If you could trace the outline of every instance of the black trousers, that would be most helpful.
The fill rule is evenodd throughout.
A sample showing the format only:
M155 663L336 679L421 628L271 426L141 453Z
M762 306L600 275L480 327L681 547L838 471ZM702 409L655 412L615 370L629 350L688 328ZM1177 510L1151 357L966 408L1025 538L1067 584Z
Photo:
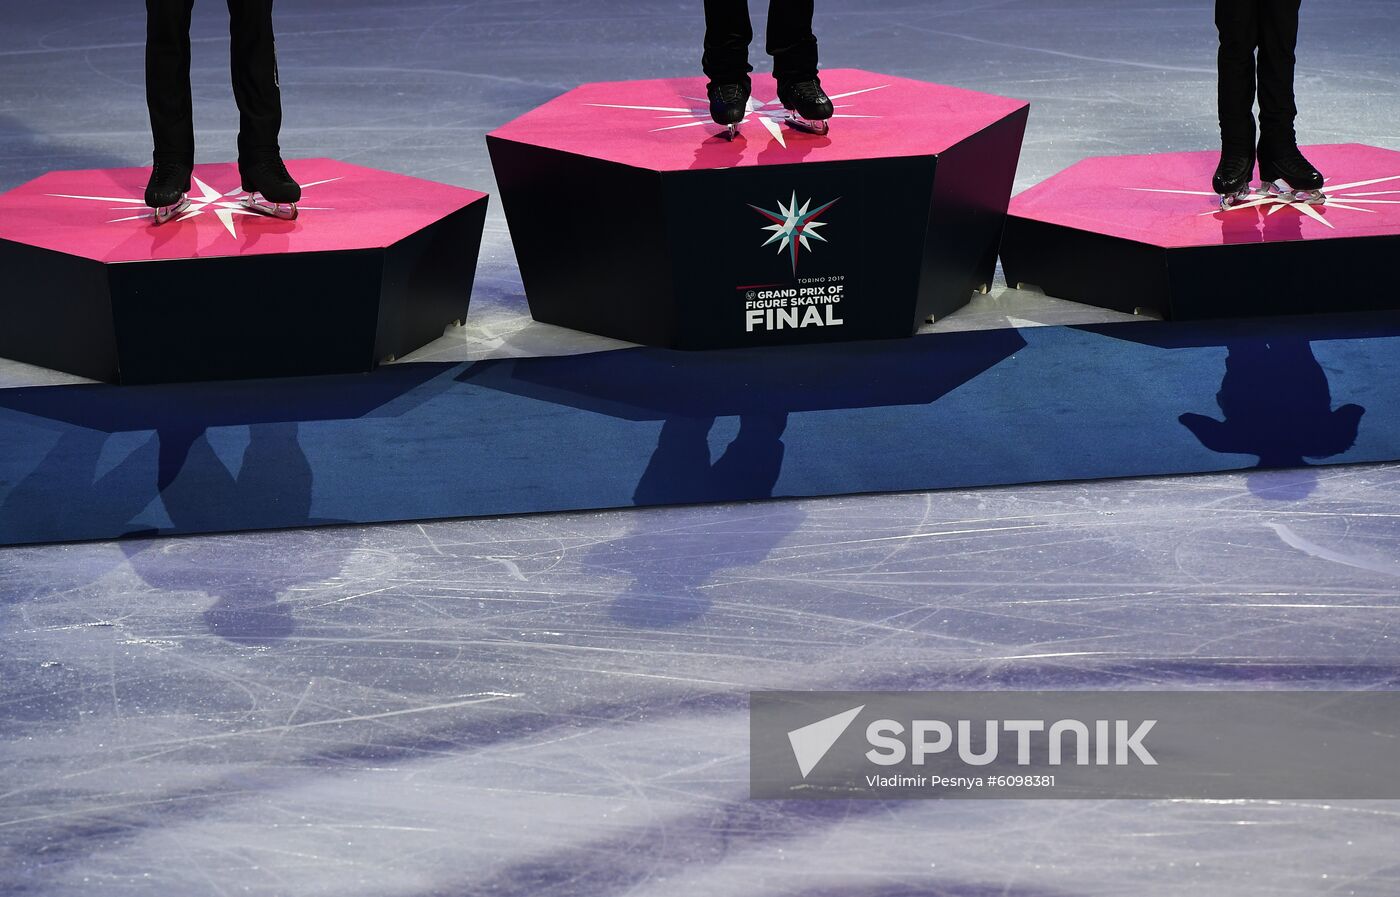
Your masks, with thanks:
M190 80L191 51L189 33L194 0L147 0L146 90L155 148L155 158L192 162L195 147ZM230 16L232 86L241 117L238 144L239 158L247 160L268 153L278 153L282 113L272 20L272 0L226 0Z
M747 0L705 0L706 33L704 43L703 70L712 82L729 83L746 81L752 68L748 61L749 47L754 37ZM818 75L818 44L812 30L814 0L770 0L767 24L767 51L774 59L774 77L781 82L811 80Z
M1219 113L1222 141L1225 145L1253 148L1255 135L1253 109L1257 91L1261 140L1276 143L1295 142L1294 124L1297 114L1294 89L1295 54L1299 25L1300 0L1216 0L1215 18L1220 37L1218 61L1219 83Z

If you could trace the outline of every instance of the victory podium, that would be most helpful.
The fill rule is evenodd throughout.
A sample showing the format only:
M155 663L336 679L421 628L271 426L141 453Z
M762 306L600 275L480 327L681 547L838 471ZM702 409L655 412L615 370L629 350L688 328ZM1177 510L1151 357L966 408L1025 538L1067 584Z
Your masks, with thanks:
M830 70L822 79L837 108L829 135L820 136L788 127L771 77L756 77L747 117L733 142L709 118L704 79L595 83L578 87L488 135L487 139L532 316L541 321L653 346L704 349L910 336L925 319L953 312L990 283L1029 108L1021 101L856 70Z
M291 161L289 169L305 188L297 221L265 217L241 208L237 168L230 164L197 166L188 209L177 219L156 227L142 199L148 169L51 172L0 197L0 356L109 382L145 383L363 372L430 342L467 313L488 198L482 193L325 159Z
M1385 309L1400 306L1388 291L1376 288L1378 262L1400 249L1400 153L1362 145L1305 147L1305 153L1328 177L1326 204L1307 205L1264 196L1224 211L1209 186L1218 155L1210 152L1087 159L1016 197L1011 204L1001 254L1007 283L1035 285L1053 296L1126 312L1145 311L1178 320Z

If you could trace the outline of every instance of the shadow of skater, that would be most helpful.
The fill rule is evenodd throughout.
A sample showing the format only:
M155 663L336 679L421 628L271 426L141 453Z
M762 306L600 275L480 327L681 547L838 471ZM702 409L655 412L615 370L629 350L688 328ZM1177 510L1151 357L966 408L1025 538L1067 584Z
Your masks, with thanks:
M124 532L131 520L151 502L148 474L157 452L154 438L147 438L104 472L102 461L110 439L107 433L76 427L62 433L38 465L6 494L0 482L0 544L58 541L68 537L74 518L98 519L97 527L106 532Z
M267 644L284 639L294 633L295 625L289 606L278 601L280 589L268 586L261 588L242 586L220 595L215 605L205 612L204 619L210 633L232 642L244 644Z
M733 531L738 518L728 514L714 529L703 520L684 527L653 530L645 521L636 533L602 545L590 560L606 568L620 568L633 577L632 586L611 605L612 619L630 627L661 628L688 623L705 615L712 603L702 590L718 571L758 563L799 524L803 515L793 503L765 507L743 523L758 522L758 530ZM741 414L738 434L718 459L712 462L709 436L716 418L677 416L665 420L653 455L636 488L634 500L638 505L689 504L771 497L781 471L785 448L781 438L789 416L784 412Z
M279 422L248 426L248 443L234 474L217 455L204 429L169 427L159 430L160 447L157 486L167 513L177 531L190 532L264 529L311 522L312 467L298 441L299 425L295 422Z
M1301 477L1280 481L1275 478L1250 479L1250 489L1262 497L1291 501L1307 497L1316 486L1316 477L1305 459L1323 459L1347 452L1355 443L1364 409L1352 403L1333 409L1328 379L1306 339L1290 339L1231 342L1226 364L1226 373L1216 400L1225 420L1192 413L1182 414L1179 419L1210 451L1229 454L1250 454L1259 457L1258 468L1306 468Z
M631 443L616 464L595 468L594 477L611 479L611 504L628 488L634 505L672 505L763 500L774 496L787 451L783 439L791 417L806 421L802 443L809 451L835 439L843 451L859 438L859 421L844 414L864 409L930 405L994 368L1028 345L1018 331L1001 329L942 335L937 338L717 350L693 354L653 348L636 348L563 357L491 360L472 364L458 376L459 382L636 424L636 433L657 433L650 423L659 422L659 438L648 456ZM698 508L666 517L662 528L654 515L638 515L631 533L590 550L588 559L601 573L631 578L630 588L610 607L613 620L628 626L665 627L693 621L709 611L708 592L718 572L757 564L798 527L805 512L799 502L783 502L713 510ZM833 470L826 483L835 492L881 491L889 467L877 462L869 468ZM739 421L737 436L713 461L711 432L720 418ZM582 437L574 432L559 441L571 451ZM622 482L644 458L646 464L638 480ZM799 494L826 493L812 488L809 477Z
M638 505L687 504L770 498L780 473L785 450L781 437L786 428L788 415L781 412L753 413L740 416L740 428L736 437L717 461L712 464L708 438L716 419L679 416L666 419L662 427L657 446L635 490L634 500Z
M344 457L328 452L309 458L299 441L300 424L350 425L367 418L396 418L409 413L451 387L456 364L400 364L368 374L119 387L104 384L0 389L0 427L11 410L33 428L16 430L16 444L56 430L59 440L36 469L15 471L6 454L0 452L0 543L121 538L161 533L217 532L354 522L309 517L313 472L339 473ZM349 488L336 495L357 501L350 514L374 518L373 496L360 499L359 482L352 480ZM248 444L237 459L235 442L247 433ZM214 449L228 446L228 467ZM168 526L159 519L162 507L171 521ZM108 472L106 465L124 459Z
M204 430L161 430L159 493L176 531L255 529L277 526L291 520L311 521L313 470L298 442L298 424L292 421L249 426L249 440L235 474L217 455ZM152 587L203 591L216 598L216 604L203 615L210 633L235 642L264 644L288 637L296 628L290 610L278 597L295 585L324 579L339 572L339 564L317 564L295 550L297 539L283 536L249 535L223 541L213 551L191 556L187 563L182 552L158 550L153 543L127 543L132 568Z

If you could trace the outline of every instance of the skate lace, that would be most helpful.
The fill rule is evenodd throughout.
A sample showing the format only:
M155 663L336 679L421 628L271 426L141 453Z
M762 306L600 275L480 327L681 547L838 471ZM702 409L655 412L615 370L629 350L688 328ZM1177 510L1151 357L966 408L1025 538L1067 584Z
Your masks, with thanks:
M254 163L254 171L260 174L268 175L273 179L283 181L292 180L283 160L279 158L268 158Z
M726 104L734 104L743 102L745 99L743 86L735 84L725 84L719 86L717 90L719 98Z
M180 180L183 167L170 162L160 162L158 161L153 163L153 181L159 184L163 184Z
M1302 152L1296 140L1284 139L1273 140L1268 138L1260 139L1258 151L1261 158L1268 158L1277 163L1312 167Z
M819 82L815 80L810 80L793 84L790 91L803 100L819 101L825 98L824 92Z

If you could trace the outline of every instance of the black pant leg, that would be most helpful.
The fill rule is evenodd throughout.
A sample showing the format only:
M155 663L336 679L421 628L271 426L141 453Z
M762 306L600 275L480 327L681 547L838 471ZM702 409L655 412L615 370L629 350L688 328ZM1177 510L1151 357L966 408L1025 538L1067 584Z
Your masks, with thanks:
M195 150L190 79L191 55L189 33L194 0L146 0L147 18L146 65L146 93L156 159L192 164Z
M818 76L818 44L813 32L814 0L770 0L767 28L767 52L774 58L774 77L781 83L810 80Z
M228 0L231 41L231 71L234 95L240 112L240 131L238 141L239 159L249 159L262 155L280 153L279 138L282 119L282 111L272 19L273 0Z
M1218 106L1222 145L1253 148L1255 132L1254 119L1254 104L1256 84L1255 52L1258 40L1260 9L1274 0L1216 0L1215 17L1220 39L1218 57Z
M1263 5L1259 19L1258 90L1261 140L1290 146L1296 142L1294 127L1297 111L1294 87L1299 20L1300 0L1268 0Z
M713 83L733 83L747 81L752 68L748 61L748 54L753 35L747 0L705 0L706 33L704 43L703 70Z

